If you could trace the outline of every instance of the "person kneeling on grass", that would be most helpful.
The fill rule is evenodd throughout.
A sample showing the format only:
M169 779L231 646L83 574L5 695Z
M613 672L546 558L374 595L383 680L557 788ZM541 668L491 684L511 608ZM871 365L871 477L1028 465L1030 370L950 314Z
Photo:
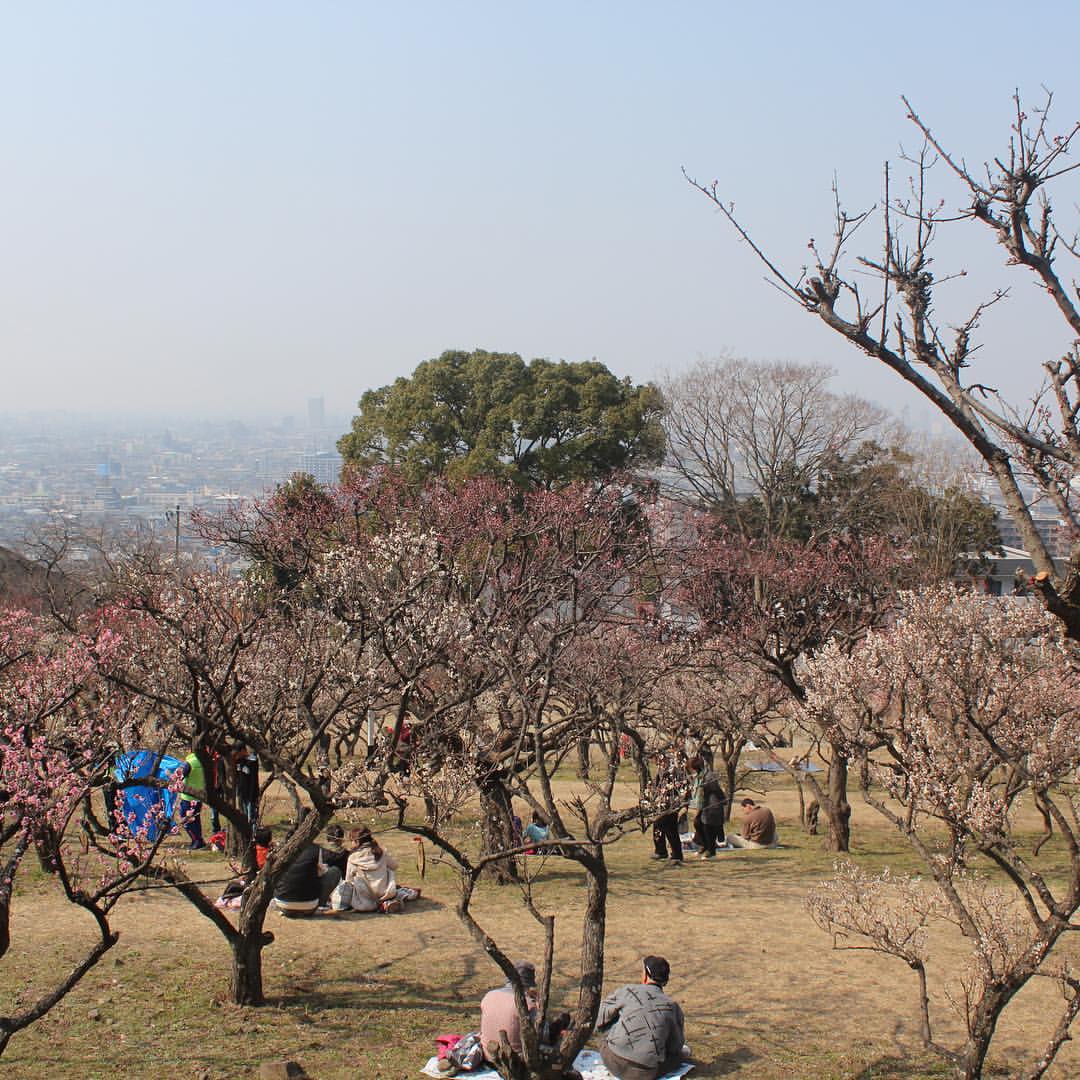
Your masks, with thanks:
M273 846L272 831L266 827L259 827L253 830L252 842L254 867L246 871L228 883L215 904L218 908L239 909L242 905L243 897L258 873L266 863L269 853Z
M418 899L421 890L398 885L395 875L397 863L393 856L379 845L368 828L362 827L351 832L349 837L354 849L347 859L345 879L335 891L331 899L334 909L367 912L378 910L388 913L401 913L404 903Z
M767 806L756 804L751 798L744 798L741 802L743 817L740 833L729 837L728 842L734 848L757 849L775 846L777 842L775 817Z
M669 964L663 957L649 955L643 959L641 982L620 988L602 1001L597 1018L597 1031L604 1031L605 1039L600 1055L606 1068L619 1080L655 1080L677 1067L690 1052L684 1043L684 1016L680 1006L664 992L670 973Z

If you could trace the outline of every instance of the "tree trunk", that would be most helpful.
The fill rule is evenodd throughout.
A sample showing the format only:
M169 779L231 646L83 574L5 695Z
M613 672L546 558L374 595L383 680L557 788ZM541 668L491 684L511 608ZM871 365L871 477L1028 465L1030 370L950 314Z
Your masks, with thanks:
M577 748L578 765L577 774L580 779L587 779L590 774L590 754L591 740L587 737L580 739L577 743Z
M265 915L272 897L270 881L255 879L240 910L235 935L230 941L232 952L232 966L229 991L232 1004L258 1006L265 1003L262 975L262 949L274 940L274 935L264 930Z
M592 1033L601 1001L605 959L606 911L608 892L608 874L602 845L594 845L580 861L587 874L586 904L583 916L581 973L577 1008L559 1049L557 1060L565 1076L573 1076L572 1063Z
M273 940L273 936L260 930L255 934L240 933L232 942L232 966L229 989L230 1002L239 1005L259 1006L265 1004L262 974L262 951L265 945Z
M274 935L264 929L265 916L273 897L274 884L263 870L255 878L246 893L239 912L234 935L227 935L232 951L232 969L230 981L230 1000L237 1005L261 1005L265 1003L262 978L261 950L274 941ZM278 852L282 855L293 846L295 856L299 855L305 845L312 843L330 816L329 810L325 809L321 812L307 811L298 828L281 846Z
M735 798L739 756L733 755L724 757L724 766L727 794L727 801L725 807L725 822L730 822Z
M848 762L841 750L833 744L831 751L828 773L828 799L823 807L828 819L828 834L826 842L826 850L837 852L848 852L850 847L850 824L851 808L847 798Z
M492 1057L492 1063L499 1076L505 1080L573 1080L580 1080L580 1075L576 1070L563 1068L558 1062L544 1062L535 1068L530 1068L522 1056L512 1050L504 1035Z
M482 854L489 854L510 849L516 846L511 799L504 786L496 780L491 780L482 785L480 792L482 835ZM492 862L483 871L484 878L501 885L513 883L519 879L516 863L512 858Z

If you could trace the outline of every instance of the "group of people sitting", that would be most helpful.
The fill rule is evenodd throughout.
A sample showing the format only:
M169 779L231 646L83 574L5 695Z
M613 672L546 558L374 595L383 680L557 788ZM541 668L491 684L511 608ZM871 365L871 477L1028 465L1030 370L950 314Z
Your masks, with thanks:
M274 904L282 914L294 917L315 914L335 915L348 911L402 913L405 903L417 900L421 890L398 884L395 872L398 865L392 854L382 847L367 827L355 828L348 833L349 847L343 846L344 832L341 826L331 825L326 831L327 845L310 844L284 873L275 891Z
M618 1080L654 1080L677 1068L691 1053L684 1040L684 1017L681 1007L664 991L670 976L670 966L665 958L653 955L643 957L639 983L625 985L604 998L598 1012L596 1030L604 1036L600 1052L605 1067ZM445 1075L454 1076L491 1065L503 1040L510 1049L522 1053L522 1031L512 983L487 992L480 1003L480 1033L465 1037L466 1059L452 1049L438 1064ZM523 960L513 965L524 987L531 1018L535 1021L540 1005L536 990L535 965ZM570 1022L569 1013L563 1013L542 1026L540 1041L555 1046Z
M420 889L400 885L396 879L397 861L378 842L366 826L350 830L346 847L344 829L339 825L330 825L326 831L326 844L308 844L280 877L275 890L273 905L284 916L337 915L350 911L365 912L401 913L407 903L420 897ZM254 871L229 884L217 904L222 907L241 907L244 893L257 871L262 868L272 847L271 830L259 827L254 834Z
M725 835L727 800L718 776L698 754L687 759L684 768L677 760L669 759L659 769L653 787L655 801L670 808L656 817L653 824L654 859L681 863L685 857L679 822L685 805L688 818L692 815L693 843L702 860L714 859L718 848L765 848L777 845L776 823L772 810L748 797L741 800L742 821L739 833Z

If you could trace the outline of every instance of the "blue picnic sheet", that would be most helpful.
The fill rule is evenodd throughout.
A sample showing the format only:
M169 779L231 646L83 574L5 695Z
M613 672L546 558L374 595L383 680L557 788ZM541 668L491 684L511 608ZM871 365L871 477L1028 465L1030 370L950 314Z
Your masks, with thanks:
M584 1050L575 1059L574 1066L582 1075L585 1080L616 1080L603 1064L599 1052L591 1050ZM498 1074L492 1069L486 1068L478 1071L462 1072L457 1075L472 1080L499 1080ZM442 1079L445 1075L438 1070L438 1058L432 1056L421 1071L423 1075ZM660 1080L674 1080L689 1073L694 1066L691 1062L683 1062L677 1070L664 1075Z

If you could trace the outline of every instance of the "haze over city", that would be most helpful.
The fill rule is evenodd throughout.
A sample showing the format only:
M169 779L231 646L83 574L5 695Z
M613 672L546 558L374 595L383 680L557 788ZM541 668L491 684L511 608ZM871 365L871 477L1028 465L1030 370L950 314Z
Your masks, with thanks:
M279 417L300 412L307 397L324 396L328 414L348 416L364 389L388 382L446 348L484 348L574 360L594 358L639 381L721 354L831 362L839 385L901 409L912 401L895 376L852 351L763 283L760 264L679 171L719 184L772 255L797 272L808 239L829 233L833 173L849 206L863 209L879 197L882 161L919 144L899 97L905 92L950 143L976 163L1002 148L1015 87L1033 98L1053 72L1072 71L1072 34L1041 32L1037 49L1019 49L1001 26L1017 18L1013 5L983 4L978 20L960 6L913 4L901 10L866 4L662 7L650 5L288 5L277 3L172 6L99 3L5 6L0 23L5 203L0 207L3 381L0 414L44 409ZM1032 283L1003 268L989 236L967 236L963 263L945 239L938 256L988 271L951 285L958 319L998 284L1013 284L1013 296L986 316L985 372L1011 391L1014 359L1057 355L1066 342L1056 320L1031 317L1046 302ZM1058 84L1061 123L1078 109L1072 86Z

